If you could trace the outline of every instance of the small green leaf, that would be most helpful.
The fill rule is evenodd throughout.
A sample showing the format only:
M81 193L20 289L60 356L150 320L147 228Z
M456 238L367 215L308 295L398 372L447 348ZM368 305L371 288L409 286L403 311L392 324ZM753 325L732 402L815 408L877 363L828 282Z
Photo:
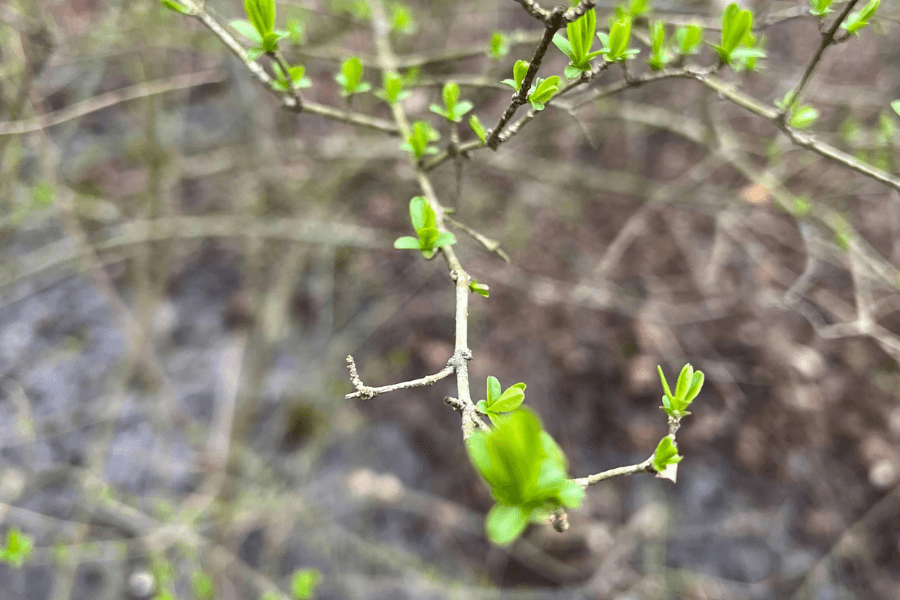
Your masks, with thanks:
M860 11L851 13L847 18L843 26L851 34L855 33L859 30L868 25L869 20L875 13L880 4L880 0L870 0Z
M302 569L297 571L293 574L291 586L291 593L296 600L308 600L313 598L314 592L320 578L319 572L315 569Z
M391 30L405 34L410 34L416 31L416 25L411 13L405 6L399 3L395 3L390 6L390 14Z
M32 538L24 534L19 530L13 527L7 531L5 544L0 549L0 562L6 562L18 568L22 566L25 562L31 556L34 544Z
M670 399L674 397L672 393L661 366L658 365L658 372L664 391L666 395Z
M197 571L193 577L192 586L196 600L212 600L215 593L215 587L212 579L209 575L202 571Z
M899 116L900 114L900 99L891 102L891 107Z
M694 400L701 391L705 378L704 372L696 371L693 375L693 377L684 399L688 404Z
M245 10L250 21L262 38L274 31L276 9L275 4L275 0L244 0Z
M573 48L570 42L564 37L558 33L552 38L552 41L557 48L565 54L568 58L574 62L576 58Z
M675 397L679 400L683 400L693 378L693 369L690 364L686 364L680 373L676 384Z
M567 480L562 489L560 490L559 495L560 500L563 505L568 508L575 508L579 506L585 497L585 490L582 485L573 480Z
M488 406L492 406L501 395L501 387L498 379L492 375L487 378L487 400Z
M471 291L479 294L486 298L490 297L489 296L489 286L482 284L478 284L476 280L473 279L469 286Z
M520 90L523 81L526 75L529 68L529 63L522 60L520 60L515 63L513 73L514 71L514 76L515 88L517 91Z
M263 39L255 27L247 20L233 20L228 24L240 34L251 41L258 45L262 44Z
M529 97L530 100L542 104L548 102L559 89L559 82L560 80L558 76L552 76L544 80L536 83L536 87Z
M675 37L677 42L678 50L679 54L684 56L696 54L698 53L703 41L703 29L701 25L695 24L679 27L676 31Z
M831 12L833 12L830 6L833 0L810 0L810 14L821 17Z
M812 106L804 105L796 109L792 114L789 122L790 126L800 129L805 129L815 123L819 116L819 111Z
M260 46L256 46L251 48L247 50L247 59L251 62L255 62L261 56L265 53L264 49Z
M362 91L367 91L370 87L368 84L362 85L363 66L361 60L355 56L346 60L341 66L341 74L335 78L343 86L342 95L346 97ZM364 86L367 89L359 89Z
M449 232L441 232L434 241L432 246L434 249L438 249L442 247L448 246L456 243L456 239L453 233Z
M458 85L449 81L443 86L442 95L443 100L448 113L452 113L455 106L459 99L460 91Z
M486 143L486 132L482 124L476 115L473 114L469 119L469 123L470 127L482 143L482 144Z
M525 509L519 506L508 506L497 502L492 508L488 514L485 525L488 538L491 542L497 545L508 545L520 536L527 526L529 514Z
M652 463L653 469L658 473L663 473L668 465L678 463L684 458L678 454L673 436L665 436L659 443L655 451Z
M490 407L491 412L510 412L518 408L523 403L525 395L521 389L514 387L510 387L502 393Z
M509 52L509 41L507 36L501 32L494 32L491 37L488 50L488 56L495 60L499 60L505 57Z
M480 413L484 414L487 414L488 412L487 404L485 400L481 400L476 404L476 408Z
M404 237L397 238L394 243L394 249L401 249L420 250L420 243L418 239L410 236L402 236Z
M176 12L186 15L191 15L192 13L191 9L186 6L175 0L161 0L162 5Z
M298 45L303 43L304 37L303 24L296 18L289 18L286 23L286 27L288 32L288 36L291 42Z
M575 79L581 76L584 71L576 66L570 64L564 68L564 76L570 80Z

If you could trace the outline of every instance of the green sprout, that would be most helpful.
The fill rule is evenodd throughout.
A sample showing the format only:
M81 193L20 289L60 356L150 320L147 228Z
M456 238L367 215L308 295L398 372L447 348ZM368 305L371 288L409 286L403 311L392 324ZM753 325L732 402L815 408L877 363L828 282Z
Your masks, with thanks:
M431 260L439 248L457 243L454 234L447 232L440 232L436 225L436 214L424 197L414 197L410 202L409 207L411 220L418 237L404 236L394 241L394 249L403 249L420 250L425 258Z

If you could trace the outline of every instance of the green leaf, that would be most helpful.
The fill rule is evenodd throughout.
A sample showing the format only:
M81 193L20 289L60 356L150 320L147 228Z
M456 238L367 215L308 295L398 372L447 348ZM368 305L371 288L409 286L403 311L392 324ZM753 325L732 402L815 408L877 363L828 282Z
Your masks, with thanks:
M704 373L700 371L696 371L693 376L692 380L684 399L688 404L694 400L700 392L705 379Z
M491 37L489 45L488 54L489 57L495 60L499 60L506 56L509 52L509 41L507 36L501 32L494 32Z
M247 50L247 59L251 62L257 61L256 60L265 53L264 49L260 46L256 46L251 48Z
M833 11L830 8L831 3L832 5L833 0L810 0L810 14L821 17Z
M433 243L433 248L436 249L454 244L456 243L456 239L453 233L449 232L441 232L437 237Z
M343 77L339 81L343 86L342 95L346 97L358 92L360 86L363 73L363 66L361 61L358 57L354 56L342 63L341 68L341 74Z
M248 20L233 20L228 24L240 34L251 41L258 45L262 44L263 39L255 27Z
M442 95L443 100L448 113L452 114L459 99L460 91L458 85L449 81L443 86Z
M653 469L658 473L664 472L667 466L671 464L677 464L684 458L678 454L677 449L672 436L665 436L659 443L655 451L652 462Z
M567 508L575 508L579 506L585 497L586 495L584 487L580 484L573 480L567 480L559 493L559 498L563 506Z
M6 562L18 568L22 566L32 554L33 546L33 539L14 527L7 531L5 544L0 550L0 562Z
M789 125L798 129L805 129L815 123L819 116L819 111L811 106L805 105L796 109L792 114L790 118Z
M671 58L668 52L665 48L665 25L661 22L656 22L651 25L651 56L647 64L654 70L662 70L669 61L670 63Z
M397 238L394 243L394 249L401 249L420 250L420 244L419 239L409 236L402 236L404 237Z
M486 298L490 297L489 296L489 286L484 284L480 284L473 278L472 282L470 283L469 288L471 291L479 294Z
M215 593L215 587L212 579L209 575L202 571L196 571L193 577L192 586L196 600L212 600Z
M392 30L400 33L407 34L413 33L416 29L416 25L411 13L406 7L398 3L393 3L390 8L390 20Z
M192 11L186 6L175 0L161 0L162 5L176 12L186 15L191 15Z
M275 24L275 15L276 9L275 4L275 0L244 0L245 10L250 21L256 29L261 38L265 38L266 35L273 32Z
M492 508L488 514L485 525L486 533L489 540L496 545L508 545L520 536L527 526L529 514L522 506L509 506L497 502Z
M703 41L703 29L701 25L694 24L680 27L676 31L675 37L677 42L679 54L684 56L696 54L698 53Z
M575 79L581 76L584 71L576 66L570 64L564 68L564 76L570 80Z
M607 61L613 62L627 59L630 55L628 51L628 45L630 41L632 22L631 18L627 15L612 18L610 22L610 32L605 41L603 51ZM602 42L604 37L600 37Z
M511 387L504 391L496 401L490 406L490 410L494 412L510 412L517 409L523 403L525 395L521 389Z
M568 58L574 62L576 60L576 56L573 50L571 43L564 37L558 33L552 38L552 41L557 48L565 54Z
M487 388L486 392L487 396L487 402L489 406L493 405L500 396L501 394L501 387L498 379L492 375L487 378Z
M678 400L682 400L685 396L693 377L693 370L692 365L686 364L680 373L676 385L675 396Z
M292 596L297 600L308 600L313 598L314 592L320 578L319 572L315 569L302 569L295 571L292 578L291 589Z
M411 199L409 204L409 208L411 220L414 229L418 231L426 226L425 221L425 214L426 208L430 208L425 198L421 196L418 196Z
M665 393L668 398L674 398L661 366L658 365L658 373Z
M843 26L849 33L854 33L868 25L868 21L875 13L880 4L880 0L870 0L860 11L851 13L847 19Z
M485 400L481 400L476 404L476 408L480 413L484 414L487 414L488 412L487 404Z
M482 143L482 144L486 143L486 132L482 124L478 118L474 113L469 119L469 123L470 127Z
M288 32L288 36L291 42L298 45L303 43L304 37L303 24L296 18L289 18L286 23L286 25Z
M517 91L520 90L523 81L526 75L529 68L529 63L526 61L520 60L515 63L513 71L514 73L515 88Z
M548 102L559 89L559 82L560 80L558 76L552 76L536 84L536 88L528 98L534 102L543 103Z
M900 114L900 99L891 102L891 107L899 116Z

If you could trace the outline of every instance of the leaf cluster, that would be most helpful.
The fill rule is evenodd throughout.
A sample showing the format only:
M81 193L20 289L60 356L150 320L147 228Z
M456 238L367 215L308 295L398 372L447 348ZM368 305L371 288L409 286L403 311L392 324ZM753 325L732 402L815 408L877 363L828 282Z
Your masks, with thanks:
M559 89L559 83L560 81L558 76L552 76L546 79L536 77L529 91L527 98L534 110L539 111L543 110L546 104L556 93ZM522 85L527 74L530 64L526 61L520 60L515 63L513 70L514 79L506 79L501 82L508 85L518 92L521 91Z
M675 443L674 436L669 435L662 438L657 447L652 458L652 467L659 477L670 479L674 481L675 475L675 468L670 468L678 464L684 457L678 454L677 447Z
M309 88L312 84L311 80L305 76L305 68L299 65L290 67L287 74L278 63L273 63L272 67L275 74L275 80L274 87L281 91L289 91L295 89Z
M444 117L449 121L456 123L461 121L463 116L472 110L473 104L468 101L459 101L460 91L457 84L451 82L444 85L442 92L442 96L444 103L444 107L434 104L430 105L429 110Z
M16 528L12 527L7 531L5 543L0 549L0 563L5 562L16 567L21 567L27 559L31 556L33 548L33 540Z
M296 600L308 600L314 597L315 589L317 587L320 577L319 570L309 568L295 571L292 577L291 584L291 595Z
M633 19L631 14L618 7L615 14L610 17L610 30L609 34L601 32L597 34L603 45L601 51L608 62L621 62L630 59L639 53L638 49L627 48L630 40Z
M473 278L469 285L469 289L473 292L478 294L486 298L490 297L489 290L489 286L484 284L479 284L477 279ZM522 384L523 388L524 390L524 384Z
M541 520L562 507L576 508L584 497L584 488L573 480L567 479L567 460L559 447L549 434L544 431L537 416L527 408L520 408L498 420L498 426L488 432L480 431L474 433L466 442L470 460L489 485L496 502L488 514L485 525L488 538L494 543L500 545L509 544L521 535L529 522Z
M439 248L456 243L455 234L448 232L440 232L436 225L436 215L427 200L422 196L412 198L409 205L411 221L418 237L404 236L396 239L393 246L397 249L405 249L420 250L426 259L431 259Z
M596 32L596 17L595 10L591 9L578 19L566 25L567 38L558 33L553 38L553 44L571 60L570 64L565 67L564 74L567 79L575 79L591 69L590 61L597 56L604 54L602 50L592 51L593 40Z
M347 97L360 93L364 93L370 91L371 85L367 82L362 81L363 71L363 65L359 58L354 56L342 63L341 68L341 72L335 76L335 80L342 86L341 95Z
M675 394L673 394L660 366L658 366L658 373L665 393L662 399L662 408L671 418L678 419L690 414L686 409L701 391L705 376L701 371L694 371L690 364L686 364L679 375L676 386Z
M403 89L406 84L412 80L415 76L414 72L410 71L404 78L394 73L386 73L384 77L383 88L374 92L377 97L392 105L402 101L411 95L411 92Z
M750 10L741 10L737 3L732 3L724 10L722 18L721 44L712 46L717 52L722 63L750 70L755 69L755 59L766 57L762 49L756 48L756 40L752 33L753 15Z
M275 0L244 0L245 11L249 20L233 20L229 25L256 45L247 52L250 59L255 61L262 53L273 53L277 51L279 41L291 34L287 30L275 29L276 5Z
M438 153L438 149L428 144L440 139L440 134L432 128L428 122L424 121L418 121L413 124L412 130L402 145L401 143L401 149L408 151L414 159L418 161L426 154L434 154Z
M833 1L834 0L810 0L810 14L815 16L822 17L833 11L830 7Z
M510 49L509 38L504 33L497 31L492 34L489 44L487 54L489 57L495 60L500 60L508 55Z
M488 416L494 425L497 426L502 414L511 412L519 408L524 401L526 384L519 382L508 388L501 393L501 387L497 378L490 375L487 379L486 399L478 402L476 406L479 412Z
M868 25L871 18L874 15L880 4L880 0L871 0L859 11L855 11L849 14L842 26L849 34L856 34L856 32Z

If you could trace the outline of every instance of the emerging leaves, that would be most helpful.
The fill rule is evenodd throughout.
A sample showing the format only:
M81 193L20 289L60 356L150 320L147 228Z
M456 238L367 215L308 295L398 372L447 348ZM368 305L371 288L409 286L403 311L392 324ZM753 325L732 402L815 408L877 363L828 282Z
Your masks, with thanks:
M521 408L499 419L497 427L489 432L477 431L466 442L470 460L488 484L497 503L488 514L485 525L488 537L494 544L503 545L511 543L522 534L528 523L542 519L563 507L570 508L578 507L584 496L584 490L580 484L567 478L567 461L558 445L542 428L539 419L529 409Z
M409 152L416 161L420 160L425 154L435 154L439 151L429 144L440 139L440 135L425 121L418 121L413 124L412 131L400 148Z
M848 33L853 34L869 24L869 20L875 13L880 4L880 0L870 0L861 10L852 12L847 18L842 27L846 29Z
M720 45L713 46L716 50L722 63L730 65L739 60L747 60L753 58L761 58L766 55L763 51L755 47L755 39L752 34L753 14L748 10L741 10L736 3L732 3L723 11L721 40ZM744 62L743 66L749 70L753 65L748 65Z
M527 73L530 64L526 61L520 60L515 63L513 70L514 79L506 79L501 82L508 85L518 92Z
M594 35L596 31L596 17L595 10L591 9L578 19L567 24L567 39L560 34L555 35L552 41L571 61L564 71L566 79L575 79L591 69L590 60L600 55L602 51L591 52Z
M436 104L430 105L429 110L443 116L449 121L457 123L461 121L463 116L473 109L473 104L468 101L459 101L460 90L457 84L451 82L446 84L443 88L442 95L444 103L444 109Z
M678 454L676 444L673 436L670 435L665 437L659 442L652 459L652 467L655 472L657 477L671 480L674 484L676 478L677 471L676 466L684 457Z
M31 555L33 548L33 541L29 536L25 535L16 528L12 528L7 531L5 544L0 549L0 563L6 562L15 567L21 567L24 563Z
M683 367L677 382L675 394L673 394L660 366L658 366L658 373L665 393L662 399L662 408L672 419L679 419L690 414L686 409L699 393L704 381L704 374L700 371L694 372L692 365L688 364Z
M482 124L476 115L472 114L469 120L469 126L483 144L487 143L486 142L486 132Z
M608 62L619 62L627 60L640 52L636 49L629 49L628 45L630 41L632 22L632 16L619 8L614 15L610 18L610 32L608 35L602 32L597 34L603 44L601 51Z
M499 421L502 417L501 413L506 413L511 412L519 408L524 400L524 392L526 385L520 382L508 388L501 393L501 387L497 378L493 376L487 377L487 389L486 393L487 399L479 401L476 406L479 412L488 416L494 425L497 426ZM473 282L474 286L478 282ZM486 286L480 286L485 288L486 292Z
M409 206L411 221L418 237L405 236L396 239L393 246L397 249L403 249L420 250L425 258L430 260L439 248L456 243L455 236L449 232L441 232L437 229L435 212L424 197L414 197L410 202Z
M341 96L348 97L355 94L367 92L371 89L371 84L362 81L363 67L361 60L357 57L352 57L343 63L341 67L341 73L335 76L335 80L342 86Z
M314 597L315 589L319 581L320 575L317 569L299 569L293 575L291 585L291 595L296 600L308 600Z

